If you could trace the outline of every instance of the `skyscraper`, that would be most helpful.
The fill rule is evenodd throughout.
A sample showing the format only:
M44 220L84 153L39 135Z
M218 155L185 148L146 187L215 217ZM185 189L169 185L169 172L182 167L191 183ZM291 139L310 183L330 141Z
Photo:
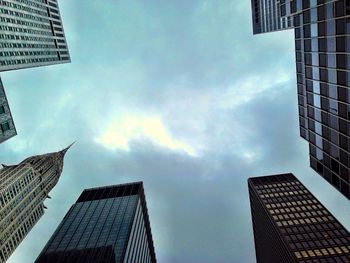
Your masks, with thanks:
M17 165L4 165L0 172L0 263L5 262L43 214L45 206L43 202L47 198L51 198L47 195L57 183L61 174L63 167L64 156L70 146L61 151L42 155L33 156L26 159Z
M1 78L0 79L0 143L1 143L14 136L17 134L16 129L14 124L9 106L4 89Z
M16 1L10 0L2 0L0 3L0 72L10 70L48 65L70 62L70 59L58 6L57 0L20 0Z
M253 225L255 245L257 262L261 263L282 262L286 263L299 262L320 262L350 262L350 234L338 221L308 190L294 175L289 173L277 175L252 178L248 179L249 192Z
M142 182L94 188L84 190L76 202L70 209L43 250L35 263L118 263L122 262L127 263L153 263L157 261L155 255L143 186Z
M329 182L345 196L350 200L350 89L350 39L348 35L350 31L349 23L350 17L350 0L315 1L317 0L303 1L299 0L295 1L285 0L280 2L280 17L293 17L295 38L298 100L300 131L300 135L309 142L310 156L310 164L312 168ZM251 7L254 13L254 6Z
M252 17L253 33L256 34L271 32L287 29L293 27L293 23L292 16L286 16L285 14L283 17L280 11L282 1L272 0L251 0L252 10Z

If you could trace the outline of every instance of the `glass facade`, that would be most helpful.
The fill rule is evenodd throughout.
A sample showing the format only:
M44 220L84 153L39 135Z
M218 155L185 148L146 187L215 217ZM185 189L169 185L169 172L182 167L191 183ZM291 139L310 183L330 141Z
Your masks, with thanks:
M339 262L349 262L350 256L350 234L333 216L308 190L293 174L281 174L277 175L251 178L248 181L253 227L256 252L257 262L261 263L280 262L300 262L304 263Z
M83 263L96 262L106 263L119 262L135 262L152 263L156 261L151 232L143 189L142 182L122 185L97 188L84 190L76 203L72 206L36 261L36 263L85 262Z
M4 263L10 256L40 218L44 213L44 201L48 196L48 194L57 183L63 167L63 159L68 148L58 152L30 157L21 162L20 164L8 166L4 165L0 172L0 263Z
M295 37L297 85L300 131L300 135L309 142L311 167L350 200L350 72L350 0L279 0L279 13L282 18L292 17ZM268 18L274 20L276 16L274 12ZM255 12L253 4L253 26ZM268 31L259 30L263 33Z
M256 34L271 32L287 29L293 27L293 20L292 16L281 15L280 9L281 7L281 1L283 4L283 1L273 0L251 0L252 12L252 17L253 33Z
M350 78L348 80L350 65L350 39L348 35L350 31L350 1L330 1L326 3L314 2L291 8L295 13L295 34L298 92L300 135L309 142L311 167L321 175L345 196L350 199L349 187L350 183L350 154L350 143L349 139L350 133L350 94L349 90Z
M14 136L17 135L16 129L13 120L9 106L1 78L0 79L0 143L1 143Z
M70 62L70 58L63 29L61 18L59 11L57 0L0 0L0 71L12 70L16 69L63 63Z

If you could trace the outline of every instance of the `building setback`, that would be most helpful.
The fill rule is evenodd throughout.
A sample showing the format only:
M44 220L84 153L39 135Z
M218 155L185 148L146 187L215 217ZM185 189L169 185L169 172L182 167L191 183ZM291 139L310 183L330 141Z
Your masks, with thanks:
M350 234L339 222L308 190L292 173L286 174L249 178L248 183L256 254L257 262L261 263L282 262L287 263L298 262L302 263L343 262L350 262Z
M252 12L252 17L253 33L256 34L271 32L287 29L293 27L293 21L291 16L282 16L280 10L280 1L272 0L251 0Z
M10 70L34 67L62 63L70 62L70 58L58 6L57 0L0 0L0 72Z
M47 195L57 183L61 174L63 167L63 160L68 147L62 151L29 157L17 165L13 165L9 166L5 165L0 170L0 263L4 263L10 256L44 213L45 204L43 203L46 198L51 198Z
M157 259L155 255L143 186L142 182L94 188L84 190L76 202L70 209L57 229L35 262L38 263L114 263L118 262L131 263L155 263Z
M279 11L282 18L292 16L294 23L297 81L300 135L309 142L310 156L310 166L350 200L350 90L350 36L350 0L335 0L327 1L323 0L297 1L284 0L280 1L280 7ZM255 12L253 4L251 11Z
M17 132L14 124L9 106L5 92L2 82L1 77L0 80L0 143L1 143L14 136L17 135Z

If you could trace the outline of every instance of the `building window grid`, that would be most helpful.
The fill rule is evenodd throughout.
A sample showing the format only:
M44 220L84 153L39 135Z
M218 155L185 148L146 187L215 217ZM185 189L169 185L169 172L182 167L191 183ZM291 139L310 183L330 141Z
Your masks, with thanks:
M82 203L76 203L85 206L92 202L95 204L95 208L90 207L78 217L75 216L72 220L72 215L68 215L65 225L70 225L65 232L62 226L56 237L52 242L47 251L51 251L53 247L57 246L57 242L60 238L58 237L63 235L65 240L70 240L69 243L60 241L60 244L55 251L68 250L76 246L72 243L72 239L68 236L81 238L81 231L76 230L75 226L69 224L69 220L73 222L78 222L80 217L87 222L80 221L79 225L84 227L94 225L91 231L91 235L88 239L87 243L82 247L93 247L95 243L101 242L101 235L92 235L92 231L97 231L99 227L105 228L108 217L107 213L111 212L113 206L117 205L118 212L115 214L116 218L114 218L109 230L107 239L102 239L105 240L104 244L111 244L111 242L115 242L115 250L117 257L120 256L121 250L124 246L126 235L126 231L128 228L124 222L131 219L130 211L134 209L133 205L127 203L132 201L130 200L135 200L135 196L127 196L121 197L110 199L104 199L93 201L89 201ZM97 204L100 202L105 202L108 200L109 204L108 206L104 208ZM69 235L68 234L69 229L74 229L75 234ZM96 226L92 221L92 216L96 215ZM111 231L113 229L117 230L117 234ZM86 214L89 210L91 214L90 216ZM95 210L100 207L100 211ZM98 225L104 221L103 225ZM109 200L114 200L114 203L113 203ZM85 235L86 228L84 232Z
M38 63L45 63L49 64L60 61L65 61L69 60L69 56L63 33L63 29L60 19L57 3L49 2L49 5L45 4L43 11L37 10L24 4L28 4L34 1L19 1L17 4L6 1L2 1L0 5L0 13L3 13L0 18L0 26L2 30L6 29L12 31L11 35L1 34L0 38L4 39L5 43L0 43L0 47L7 48L5 47L11 48L17 45L18 47L18 43L6 43L12 39L15 40L36 42L40 45L47 46L44 42L50 42L57 41L58 45L52 45L53 50L50 58L50 54L43 54L44 57L38 58L38 54L19 53L16 58L8 60L0 60L0 66L4 66L7 68L11 68L16 65L20 64L29 66ZM46 39L38 36L39 35L46 35L51 37ZM34 28L43 28L48 31L35 30ZM16 35L16 32L20 32L22 35ZM12 55L17 56L8 52L8 56ZM34 33L31 37L28 33ZM6 53L2 53L2 58ZM52 35L52 30L53 28L54 35ZM37 15L43 15L43 18ZM36 56L32 58L27 56ZM41 4L33 4L34 6ZM48 17L48 9L50 13ZM22 34L26 32L26 36Z
M6 259L11 254L13 250L18 244L19 240L22 240L43 213L43 201L46 197L46 193L43 190L42 183L37 175L33 176L33 168L29 165L29 161L25 160L13 169L4 168L1 172L1 180L6 179L0 184L7 187L1 189L1 204L7 211L2 211L1 215L6 215L5 220L0 220L1 227L6 227L5 231L1 230L2 238L5 242L9 241L5 247L6 252L2 256ZM27 187L21 191L20 190L25 184L30 182L31 180L35 181L36 190L31 190ZM31 195L18 203L17 197L22 194L29 193ZM15 210L12 209L8 210L9 206L6 209L6 201L9 201L11 207L14 203L16 206ZM16 220L8 224L8 216L17 218ZM23 177L15 176L17 172ZM48 161L50 160L46 158L41 158ZM52 161L51 164L55 164ZM22 169L28 169L26 171Z
M341 227L322 205L313 198L306 189L293 182L285 182L283 183L268 184L255 187L260 197L263 201L272 217L276 222L278 226L285 234L289 232L293 233L293 231L286 231L295 228L295 235L291 234L286 236L289 240L289 244L295 253L295 256L299 259L310 259L318 257L325 257L330 256L333 260L335 254L341 256L345 255L350 256L350 238L345 231L343 233L339 230ZM313 241L320 239L314 235L315 230L321 231L327 239L323 244L317 244ZM285 194L280 196L277 194L285 191L293 191L301 195L299 199L292 195L287 198ZM287 220L291 221L292 218L292 224L278 224L281 222L287 222L282 220ZM318 226L319 229L311 229L309 226ZM277 198L284 198L283 202ZM296 222L302 224L295 224ZM301 221L304 220L305 224Z
M327 24L331 26L331 30L328 30L328 32L326 32L325 36L333 35L335 34L337 29L336 25L338 21L345 21L340 19L344 19L344 17L338 17L334 18L334 17L325 21L327 28ZM348 185L348 180L350 179L345 178L345 179L338 173L340 172L335 172L339 179L338 180L344 185ZM335 116L336 116L337 120L342 120L342 117L347 125L349 125L349 124L347 120L349 119L341 116L340 117L338 112L337 111L335 115L331 112L328 113ZM341 167L349 172L346 165L344 165L340 162L338 161L339 156L336 160L338 164ZM313 65L311 66L323 69L328 69L332 67L333 66L327 65L327 67L321 67L318 65ZM332 98L331 98L327 96L322 96L320 97L330 101L330 103L332 102ZM330 144L337 149L338 153L340 149L336 146L332 144L332 141L329 141ZM302 38L300 33L300 38L303 39L312 39L312 37L307 38L307 37ZM344 30L343 34L338 34L339 32L336 33L339 35L347 35L345 31ZM341 185L339 182L336 187L340 189ZM295 29L303 32L303 31L300 26L299 28ZM342 54L345 52L335 52L335 54ZM347 101L343 101L344 105L348 105ZM308 105L310 105L314 108L316 106L312 103ZM348 155L348 149L343 149ZM328 79L327 82L325 82L321 80L320 82L329 83ZM345 188L344 187L345 191L349 192L350 191ZM334 67L337 62L334 62L333 68ZM313 92L308 92L308 94L313 94ZM331 125L327 128L332 129ZM345 134L343 133L348 139L347 134L348 133ZM311 24L306 24L303 26L307 26ZM317 21L316 19L315 22L320 22L321 20ZM343 86L336 83L333 84L338 84L338 86ZM340 70L338 70L338 72L343 72ZM313 119L314 123L315 122L317 121ZM312 81L315 78L311 78ZM324 112L322 108L321 107L322 112ZM323 151L322 149L323 154L325 154ZM349 178L349 175L346 176ZM336 128L336 132L338 132ZM343 87L347 88L346 86ZM331 33L331 34L328 33L332 32ZM329 52L329 50L326 51ZM307 66L308 65L304 66L307 67ZM349 160L346 161L349 162ZM324 165L323 162L322 165ZM343 71L346 72L348 71ZM348 186L347 189L349 188Z

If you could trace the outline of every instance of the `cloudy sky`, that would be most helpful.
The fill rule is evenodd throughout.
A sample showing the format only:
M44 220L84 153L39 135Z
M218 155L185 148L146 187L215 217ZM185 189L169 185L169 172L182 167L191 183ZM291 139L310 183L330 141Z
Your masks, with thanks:
M19 135L0 145L0 158L3 163L14 164L29 156L58 150L77 140L66 156L64 169L60 181L51 193L52 199L45 202L48 209L42 218L10 258L9 263L26 263L33 262L65 214L84 188L144 180L154 242L158 261L168 263L236 262L241 263L255 262L255 257L247 185L247 177L287 172L293 172L335 215L344 225L350 228L350 203L320 177L309 167L307 143L299 137L293 39L292 30L252 37L250 6L250 0L167 0L104 1L82 0L60 0L59 2L72 63L3 73L2 77Z

